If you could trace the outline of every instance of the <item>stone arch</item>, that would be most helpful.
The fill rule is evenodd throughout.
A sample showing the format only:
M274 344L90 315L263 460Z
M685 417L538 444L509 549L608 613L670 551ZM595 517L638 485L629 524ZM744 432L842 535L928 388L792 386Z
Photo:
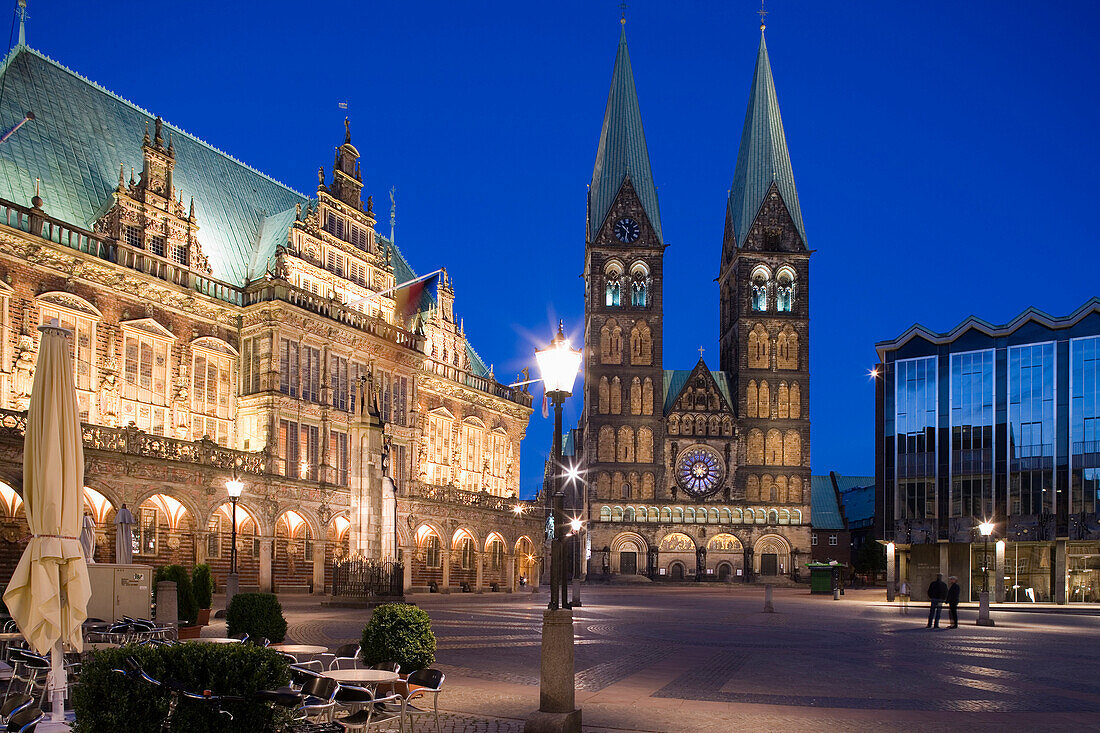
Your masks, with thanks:
M452 535L450 543L452 550L458 550L460 541L466 537L470 540L475 548L479 546L479 542L478 537L473 530L467 526L463 526L456 529Z
M600 344L601 364L622 364L622 328L614 318L609 318L600 329Z
M636 457L638 463L653 463L653 434L650 428L642 426L638 429L637 436L637 444Z
M733 425L731 416L725 415L722 420L722 437L728 437L732 436L733 430Z
M671 414L668 419L668 435L679 435L680 420L680 416L677 414Z
M764 555L775 555L775 574L781 575L790 573L790 545L781 535L773 534L764 534L756 542L753 547L754 569L759 575L766 566Z
M610 383L610 413L617 415L622 413L622 394L621 381L618 376L614 376Z
M759 501L764 502L770 502L774 501L774 479L771 475L765 474L760 477L760 496Z
M608 414L610 411L610 384L606 376L602 376L599 381L598 386L598 410L599 414Z
M718 415L711 415L708 420L708 436L718 436L720 433L720 423Z
M789 501L792 503L796 503L801 504L803 501L803 483L801 477L797 476L791 476L789 480Z
M663 553L668 553L687 552L694 553L697 548L695 541L687 534L683 532L670 532L661 539L659 545L659 551Z
M744 549L741 540L731 533L722 532L714 535L707 540L707 548L708 554L713 553L743 553Z
M598 436L597 451L597 460L600 462L611 462L615 461L615 439L614 430L611 426L605 425L600 427Z
M745 393L746 417L755 418L758 416L758 386L756 380L749 380Z
M789 466L798 466L802 464L801 447L801 438L800 433L796 430L789 430L784 434L783 445L783 464Z
M764 465L765 452L764 435L762 431L758 428L754 428L749 431L747 439L747 449L746 462L750 465Z
M757 417L767 419L771 417L770 402L770 388L767 380L762 380L759 385L759 399L757 411Z
M274 523L274 537L283 536L290 539L301 536L303 532L308 533L308 539L315 539L319 536L319 530L311 518L307 517L305 513L299 509L284 509L278 516ZM285 531L285 535L280 535L280 531Z
M624 473L620 471L616 471L613 475L611 481L613 495L611 499L622 499L624 494L628 494L633 490L627 483ZM628 495L626 498L630 498Z
M694 433L694 421L690 415L684 415L680 424L680 434L686 436L692 436Z
M705 436L706 434L707 420L705 415L696 415L695 420L694 431L697 436Z
M645 320L637 320L631 331L630 341L631 345L631 364L636 365L650 365L652 361L652 339L651 330L648 324Z
M779 503L787 503L789 499L788 490L788 478L785 476L777 476L774 481L775 493L775 501Z
M788 324L782 330L777 337L776 368L781 369L797 370L799 366L799 334Z
M801 396L799 383L796 381L791 383L789 396L790 410L790 419L801 419Z
M747 352L748 368L755 369L766 369L770 367L769 360L770 338L768 332L761 323L757 323L748 335L748 347Z
M767 465L783 465L783 442L782 435L779 430L775 428L768 430L765 441L765 461Z
M653 415L654 392L652 378L646 377L643 382L642 389L642 413L645 415Z
M778 418L786 420L789 416L790 409L788 385L784 382L780 382L777 393L777 408Z
M646 472L642 474L641 498L651 500L655 498L655 478L653 472ZM656 516L654 508L654 519Z
M640 415L642 412L642 396L641 379L636 376L632 378L630 388L630 415Z
M626 531L618 534L614 537L610 545L610 570L614 573L620 573L623 569L621 565L623 554L634 554L635 572L644 573L648 554L649 546L648 542L639 533Z
M629 463L635 462L635 438L633 429L628 426L620 426L617 438L617 458L618 462Z

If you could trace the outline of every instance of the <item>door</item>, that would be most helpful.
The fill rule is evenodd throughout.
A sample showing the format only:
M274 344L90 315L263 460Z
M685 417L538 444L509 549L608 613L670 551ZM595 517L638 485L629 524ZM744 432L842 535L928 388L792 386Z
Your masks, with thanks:
M675 581L682 581L684 578L684 567L681 563L677 562L672 565L671 570L671 579Z
M724 563L719 566L718 571L718 577L719 581L723 582L728 581L731 574L731 565Z
M778 555L773 553L766 553L761 555L761 574L765 576L776 576L778 573Z
M637 552L620 552L620 574L625 575L632 575L637 574Z

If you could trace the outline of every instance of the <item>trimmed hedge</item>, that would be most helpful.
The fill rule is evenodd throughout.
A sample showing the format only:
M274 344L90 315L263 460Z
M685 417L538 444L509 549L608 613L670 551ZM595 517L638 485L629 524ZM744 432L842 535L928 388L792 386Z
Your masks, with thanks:
M413 605L401 603L388 603L376 607L363 631L361 643L361 658L368 666L383 662L398 662L403 673L408 673L428 667L433 663L436 646L436 639L432 631L430 617L425 611Z
M171 581L176 583L177 593L177 618L179 625L184 626L196 624L197 616L197 608L190 575L185 568L179 565L168 565L157 569L154 582Z
M78 733L100 733L104 731L125 731L129 733L158 733L168 712L169 696L163 689L133 678L125 677L112 670L125 668L125 657L134 656L149 674L157 680L175 679L191 691L211 690L213 694L250 696L259 690L274 689L289 683L287 662L275 651L250 645L224 645L185 643L172 646L135 645L95 652L85 664L71 694L77 721L72 729ZM227 730L262 731L270 707L261 702L249 700L224 705L234 717L231 723L226 716L216 714L212 705L181 699L173 721L173 730L194 733L220 733Z
M226 611L227 633L231 636L246 632L250 637L265 637L274 643L283 642L287 629L287 622L283 616L281 606L274 594L266 593L239 593L234 595Z
M191 578L196 605L197 609L210 609L212 606L212 598L214 591L214 582L209 565L204 563L202 564L196 564L192 570Z

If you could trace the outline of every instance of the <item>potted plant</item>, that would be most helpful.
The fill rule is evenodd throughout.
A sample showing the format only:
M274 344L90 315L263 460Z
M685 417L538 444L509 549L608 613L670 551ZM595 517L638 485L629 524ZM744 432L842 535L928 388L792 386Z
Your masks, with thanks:
M396 662L400 664L403 678L409 673L430 666L434 660L436 640L431 628L430 616L423 610L413 605L401 603L388 603L376 607L363 631L361 643L361 660L368 665L386 662Z
M275 595L270 593L237 593L231 600L226 612L227 633L231 636L243 633L254 639L265 638L274 643L283 642L287 629L287 623L282 613L281 605Z
M214 588L214 583L209 565L202 563L194 566L191 577L192 585L197 611L197 624L201 626L208 625L211 611Z
M177 606L178 638L183 639L199 638L202 626L196 624L197 612L190 574L181 565L169 565L158 569L155 582L166 581L176 582L177 594Z

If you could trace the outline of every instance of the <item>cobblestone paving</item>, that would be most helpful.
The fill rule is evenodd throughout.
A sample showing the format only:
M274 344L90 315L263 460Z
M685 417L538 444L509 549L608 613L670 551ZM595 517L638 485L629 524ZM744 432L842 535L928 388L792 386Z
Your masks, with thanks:
M864 731L888 727L899 730L948 731L1089 729L1100 710L1100 679L1090 672L1100 664L1100 616L995 612L996 628L975 627L973 610L964 610L959 630L925 630L922 613L903 616L881 602L881 592L849 593L840 603L795 589L775 591L776 613L762 613L763 592L758 588L738 586L729 589L661 588L585 588L585 607L575 609L577 701L583 710L586 731L787 731ZM431 615L438 642L436 665L448 675L440 706L448 711L444 731L521 731L524 715L538 706L540 631L544 597L451 597L434 595L411 597ZM291 640L333 646L358 639L369 612L318 607L316 599L285 600Z

